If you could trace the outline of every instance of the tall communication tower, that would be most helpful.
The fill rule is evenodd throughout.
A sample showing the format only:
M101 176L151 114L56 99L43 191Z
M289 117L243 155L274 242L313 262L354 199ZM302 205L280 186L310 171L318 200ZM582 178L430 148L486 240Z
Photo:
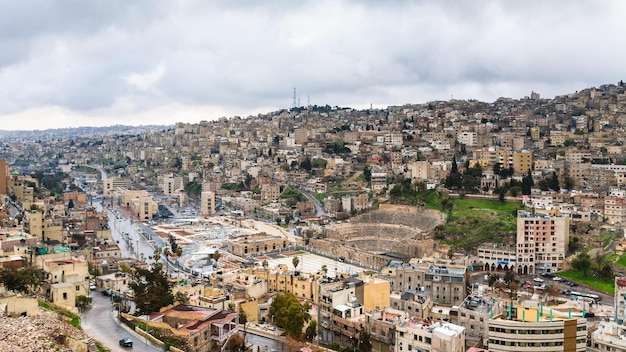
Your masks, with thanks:
M296 87L294 87L293 90L293 97L292 108L296 108L297 106L297 102L296 98L297 100L296 93Z

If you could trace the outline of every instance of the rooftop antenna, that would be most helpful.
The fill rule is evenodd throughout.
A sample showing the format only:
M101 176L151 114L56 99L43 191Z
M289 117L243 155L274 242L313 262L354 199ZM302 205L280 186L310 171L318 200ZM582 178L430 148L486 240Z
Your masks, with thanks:
M293 108L297 107L296 94L296 87L294 87L293 90L293 95L292 108Z

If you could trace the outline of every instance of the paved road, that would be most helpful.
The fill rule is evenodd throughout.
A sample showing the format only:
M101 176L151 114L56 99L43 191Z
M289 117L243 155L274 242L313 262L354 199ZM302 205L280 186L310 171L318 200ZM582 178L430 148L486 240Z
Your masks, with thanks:
M92 291L93 302L92 308L81 315L81 326L87 334L100 342L113 352L120 352L130 350L127 348L120 347L118 342L121 338L130 337L133 341L133 351L151 351L149 352L162 351L159 348L146 344L146 341L117 323L114 317L111 302L109 297L104 296L99 292Z

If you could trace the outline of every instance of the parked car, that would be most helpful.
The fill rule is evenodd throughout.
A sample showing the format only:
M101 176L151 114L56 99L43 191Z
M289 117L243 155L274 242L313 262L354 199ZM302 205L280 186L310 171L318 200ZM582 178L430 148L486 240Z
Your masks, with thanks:
M119 345L123 347L131 347L131 349L133 345L133 341L129 338L128 337L119 340Z
M91 291L97 290L95 289L97 288L95 284L91 283L90 286L89 285Z
M557 276L555 276L551 279L554 281L562 281L562 278Z
M535 282L543 282L545 281L541 278L537 277L532 280Z

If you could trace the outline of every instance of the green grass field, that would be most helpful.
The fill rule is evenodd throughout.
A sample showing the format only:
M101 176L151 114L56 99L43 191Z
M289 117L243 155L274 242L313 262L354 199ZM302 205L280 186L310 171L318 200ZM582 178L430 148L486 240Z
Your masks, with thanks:
M445 212L446 201L452 205L448 220L444 226L442 238L445 243L469 251L484 243L500 243L514 239L517 223L517 211L524 208L522 204L509 202L502 203L494 200L465 198L446 200L434 192L428 192L420 195L420 199L425 202L427 207Z
M559 272L558 275L562 276L576 282L582 283L589 286L601 291L614 295L614 279L603 279L597 278L591 275L585 276L581 273L577 271L570 270L570 271Z

